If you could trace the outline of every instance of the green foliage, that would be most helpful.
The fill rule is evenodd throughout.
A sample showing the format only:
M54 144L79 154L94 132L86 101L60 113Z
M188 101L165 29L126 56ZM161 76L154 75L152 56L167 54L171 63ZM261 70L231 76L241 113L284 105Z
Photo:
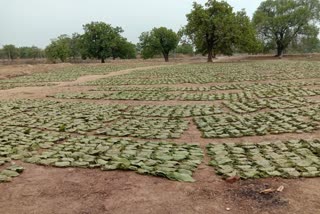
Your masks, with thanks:
M74 59L81 56L83 54L85 55L83 50L81 48L81 35L77 33L73 33L70 39L69 43L70 53L70 57L72 57Z
M270 48L277 47L277 56L281 57L292 41L306 37L310 37L310 35L318 34L315 22L320 20L320 2L317 0L267 0L261 3L261 4L255 13L253 20L261 39L265 46Z
M294 39L293 40L288 48L288 52L291 52L296 53L294 52L303 53L309 53L320 52L320 41L318 37L317 38L319 31L318 29L314 27L310 27L308 31L308 34L303 36L299 36Z
M112 58L114 59L118 58L125 59L132 59L136 58L136 49L135 45L129 42L124 38L122 37L118 37L114 42L111 48L112 54Z
M3 49L0 49L0 59L5 59L6 57L5 53Z
M31 58L33 59L40 58L44 57L44 51L39 48L35 46L31 46L33 47L19 47L18 52L19 50L19 58L24 59L31 59Z
M197 48L197 52L204 54L208 54L208 62L211 62L215 54L220 53L227 55L232 55L235 47L246 52L254 52L257 48L258 45L256 41L254 28L252 26L249 18L244 11L234 13L232 7L225 1L218 2L214 0L210 0L203 6L196 3L193 4L193 9L190 14L187 14L188 23L185 30Z
M59 59L63 62L64 62L71 56L71 52L70 45L71 38L66 35L61 35L56 39L52 40L51 44L47 46L45 50L46 56L49 59L55 62L58 58Z
M143 32L139 38L140 40L139 47L141 48L141 52L142 56L144 59L151 58L158 54L162 54L166 62L170 61L169 60L169 53L177 47L179 41L179 37L178 36L173 30L165 28L166 27L161 27L159 28L155 28L149 32Z
M100 59L102 63L104 63L106 58L111 57L112 55L112 47L115 47L118 40L121 36L122 35L119 34L123 32L122 28L118 27L113 27L110 25L103 22L92 22L89 24L87 24L83 26L85 32L82 36L82 44L87 53L88 57Z
M184 43L179 45L178 45L176 49L176 53L178 53L188 55L193 55L194 51L193 50L193 46L190 44Z
M15 59L19 56L19 52L17 48L14 45L10 44L8 45L4 45L3 48L3 52L7 59L11 60Z

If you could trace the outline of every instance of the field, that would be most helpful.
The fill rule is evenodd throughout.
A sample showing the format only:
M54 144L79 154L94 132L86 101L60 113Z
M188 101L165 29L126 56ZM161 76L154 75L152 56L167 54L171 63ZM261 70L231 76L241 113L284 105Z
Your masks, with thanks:
M6 66L0 67L0 178L0 213L133 213L185 213L319 213L320 180L320 62L316 60L297 59L269 60L258 59L251 60L218 61L212 64L179 61L166 64L155 61L137 61L108 63L104 65L93 64L54 66L50 68L36 68L23 72L9 73Z

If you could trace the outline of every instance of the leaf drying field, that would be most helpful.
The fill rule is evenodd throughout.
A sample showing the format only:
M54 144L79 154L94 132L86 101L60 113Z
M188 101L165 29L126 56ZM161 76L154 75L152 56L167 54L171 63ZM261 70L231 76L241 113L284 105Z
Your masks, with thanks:
M146 63L112 64L101 66L71 66L53 72L39 73L0 80L0 191L18 190L16 185L27 185L38 170L43 170L43 179L51 179L49 175L50 170L62 179L69 171L79 174L65 179L86 179L86 175L99 174L100 178L91 175L93 181L103 177L111 186L123 186L127 195L140 188L140 196L134 196L126 210L116 206L113 213L129 213L136 199L140 204L144 200L156 207L155 213L166 213L176 209L172 203L171 209L165 210L162 205L169 202L166 193L177 203L179 196L185 204L194 202L197 208L186 207L186 212L221 213L229 206L233 212L239 206L239 213L287 213L297 213L302 208L291 203L303 204L299 195L304 191L311 207L307 213L313 213L317 208L311 199L320 195L311 191L320 192L320 62L275 60L233 63L195 64L171 64L167 65ZM262 184L286 186L284 192L278 193L285 202L278 202L279 206L264 207L257 197L244 198L249 204L245 205L235 196L244 193L241 189L251 184L260 188ZM79 203L71 213L98 213L112 211L111 200L106 202L96 201L107 204L103 210L85 209ZM40 210L20 206L9 209L8 213L41 212ZM150 207L139 205L141 213L154 213ZM245 194L257 194L264 189L251 190ZM6 196L0 196L0 206L5 205ZM13 200L22 200L20 196L12 193ZM125 197L116 192L114 198L121 197L122 203ZM173 197L171 190L177 192L178 198ZM34 196L26 198L37 200ZM149 192L154 188L157 193ZM296 185L302 187L294 189Z

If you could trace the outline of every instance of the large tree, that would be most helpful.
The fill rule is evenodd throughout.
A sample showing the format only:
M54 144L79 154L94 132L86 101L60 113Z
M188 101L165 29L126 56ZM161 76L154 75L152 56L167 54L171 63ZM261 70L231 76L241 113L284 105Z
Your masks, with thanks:
M51 42L51 44L46 47L45 52L47 58L55 62L55 60L59 59L63 62L65 62L71 55L70 43L71 39L70 37L64 34L64 35L59 36L57 39L53 39Z
M310 32L314 32L315 29L317 29L316 24L320 18L320 4L319 0L266 0L260 5L254 15L253 20L261 39L267 47L272 47L276 46L277 52L276 56L281 57L286 49L290 44L294 40L298 37L302 37L310 35Z
M139 47L141 50L142 57L145 59L147 58L151 58L155 55L160 54L162 54L166 62L170 61L169 60L169 53L174 50L177 46L179 41L179 38L177 34L173 30L165 28L166 27L161 27L159 28L155 28L149 32L143 32L139 38L140 40Z
M249 51L256 48L257 44L255 36L255 32L250 20L244 11L239 12L237 13L233 12L233 9L227 2L223 1L210 0L203 6L195 2L194 2L192 11L187 16L188 23L185 29L186 32L192 40L196 47L197 51L203 54L208 54L208 62L211 62L216 53L220 53L228 55L232 54L235 48L242 49ZM250 44L250 49L248 48L248 44Z
M88 57L100 59L102 63L104 63L106 58L108 58L112 56L112 48L114 45L115 41L121 37L120 33L124 32L123 31L122 28L118 27L113 27L110 25L103 22L92 22L89 24L87 24L83 26L85 32L82 36L82 45L85 49L88 56Z
M112 57L115 61L116 58L125 59L131 59L136 58L136 49L135 45L127 41L128 40L122 37L118 37L112 44L111 47Z
M4 45L3 48L4 55L6 55L7 59L11 60L15 59L19 56L19 52L17 48L14 45L10 44L8 45Z

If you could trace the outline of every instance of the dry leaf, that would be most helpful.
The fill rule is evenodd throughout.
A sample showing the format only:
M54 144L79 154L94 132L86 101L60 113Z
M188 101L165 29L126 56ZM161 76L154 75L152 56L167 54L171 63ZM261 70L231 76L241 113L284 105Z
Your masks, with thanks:
M268 194L274 192L275 190L271 188L267 189L260 191L261 194Z
M231 176L233 177L228 177L226 180L227 183L234 183L239 180L240 180L240 177L238 176Z
M279 186L277 190L278 192L282 192L284 190L284 186L280 185L282 186Z

